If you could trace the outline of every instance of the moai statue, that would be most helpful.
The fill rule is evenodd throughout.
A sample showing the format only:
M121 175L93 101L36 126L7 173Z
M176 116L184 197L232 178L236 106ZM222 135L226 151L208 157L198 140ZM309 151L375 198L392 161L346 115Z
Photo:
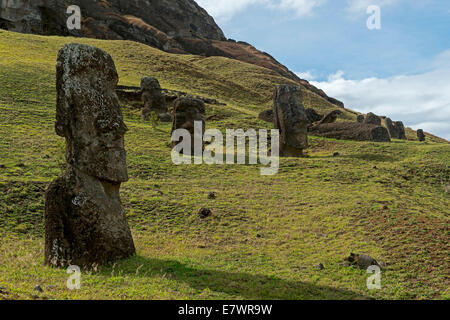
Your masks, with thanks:
M66 266L70 264L81 266L90 266L128 257L136 253L131 233L119 194L121 183L128 181L124 135L128 129L124 123L118 98L115 92L118 76L114 63L110 55L98 48L79 44L70 44L63 47L59 52L57 60L57 90L56 133L66 139L66 169L64 174L51 183L46 193L45 216L45 263L55 266Z
M204 148L203 141L203 136L205 132L205 126L206 124L204 118L206 111L204 101L190 97L182 97L177 99L174 103L172 133L178 129L186 129L190 133L191 137L191 155L194 155L194 142L195 134L201 135L202 139L202 152ZM177 142L173 142L173 146L177 145ZM198 126L201 125L201 128Z
M396 133L396 136L393 138L404 140L406 140L405 126L404 126L403 122L399 121L395 121L397 122L393 122L394 129Z
M390 118L386 117L388 118L384 119L383 123L382 123L384 127L388 130L390 137L396 139L397 133L393 124L393 122Z
M302 103L302 95L301 88L297 86L287 85L281 85L276 87L274 95L274 123L275 129L280 129L280 156L291 157L298 157L303 155L303 149L308 148L308 138L307 134L309 123L310 123L304 107Z
M420 130L417 130L417 134L418 140L422 142L426 141L426 137L424 131L422 129L418 129Z
M365 117L364 123L369 124L378 125L376 126L381 126L381 118L373 113L369 112Z
M328 114L321 120L319 124L328 124L335 123L337 120L339 116L343 114L343 112L339 110L334 110L336 111L333 111Z
M142 100L144 104L142 112L142 117L146 122L149 118L151 113L155 112L159 119L163 121L167 121L167 119L171 119L170 115L168 112L168 110L165 96L163 95L161 87L157 79L152 77L144 77L141 81Z
M360 123L364 123L365 119L365 116L361 114L362 115L358 115L357 118L357 122Z

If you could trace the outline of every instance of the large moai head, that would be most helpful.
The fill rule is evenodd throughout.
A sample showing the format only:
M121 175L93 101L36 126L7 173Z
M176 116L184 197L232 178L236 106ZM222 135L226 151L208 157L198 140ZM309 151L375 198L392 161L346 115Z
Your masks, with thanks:
M168 111L166 99L162 92L162 89L159 82L156 78L150 77L145 77L141 79L142 100L144 104L144 107L142 111L142 116L144 120L148 120L151 112L155 112L158 116L164 114Z
M285 156L298 156L302 155L302 150L308 147L308 138L307 133L309 122L309 120L302 102L302 95L301 88L297 86L287 85L280 85L275 88L274 99L274 124L275 128L280 130L280 155Z
M66 138L66 157L68 168L73 167L93 177L115 183L120 183L128 180L126 161L126 152L124 146L124 134L128 130L123 120L120 104L115 91L118 81L118 76L112 57L101 49L81 44L70 44L63 47L59 52L57 60L57 114L56 131L58 135Z
M424 131L422 129L418 129L420 130L417 130L417 134L418 140L422 142L426 141L426 137Z
M183 97L177 99L174 104L174 111L173 124L172 131L179 129L184 129L188 130L192 134L194 134L194 125L195 121L199 121L203 123L203 130L205 127L205 123L204 116L206 111L204 101L190 97Z
M387 117L384 121L383 123L384 127L386 127L391 137L392 138L396 139L397 133L396 135L396 131L394 127L393 122L390 118Z
M401 121L392 122L397 135L397 137L395 138L404 140L408 139L406 137L405 127L402 121Z

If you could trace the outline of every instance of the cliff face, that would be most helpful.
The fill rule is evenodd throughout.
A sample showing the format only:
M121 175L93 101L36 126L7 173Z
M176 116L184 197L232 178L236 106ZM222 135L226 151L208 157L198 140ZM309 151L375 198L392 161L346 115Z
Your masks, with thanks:
M68 2L64 0L0 0L0 28L18 32L51 35L86 37L115 40L123 39L137 41L171 53L187 53L208 56L222 56L247 62L271 69L283 76L293 80L338 106L343 107L342 103L328 96L322 91L312 86L305 80L301 80L292 72L269 55L258 50L249 44L226 39L222 31L211 16L193 0L72 0ZM69 16L66 12L68 4L77 5L81 8L82 20L82 30L67 30L66 21Z

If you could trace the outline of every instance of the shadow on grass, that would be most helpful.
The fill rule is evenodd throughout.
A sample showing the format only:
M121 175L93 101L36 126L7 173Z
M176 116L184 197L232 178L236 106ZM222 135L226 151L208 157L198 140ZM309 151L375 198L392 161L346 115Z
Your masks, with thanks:
M271 276L234 272L228 272L216 270L208 270L196 268L174 260L149 259L141 256L134 257L117 263L114 267L114 272L124 275L134 275L137 277L146 277L150 278L160 275L168 276L169 279L186 283L192 288L201 291L208 289L215 292L221 292L228 295L249 300L280 300L337 299L369 299L369 297L361 295L351 291L295 281L290 281ZM101 270L100 273L106 275L110 275L112 271L112 267L110 266ZM135 270L139 270L138 274Z

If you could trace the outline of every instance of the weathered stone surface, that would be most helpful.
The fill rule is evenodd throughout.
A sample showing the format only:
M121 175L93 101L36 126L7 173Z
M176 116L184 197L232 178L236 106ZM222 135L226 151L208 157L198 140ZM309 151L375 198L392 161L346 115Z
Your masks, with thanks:
M337 120L339 116L343 114L343 112L339 110L334 110L336 111L333 111L328 114L321 120L319 124L324 124L335 123Z
M391 138L395 138L396 131L392 121L390 118L386 118L382 121L382 125L387 128L388 131L391 137Z
M395 121L397 122L393 122L394 130L394 134L393 138L398 139L404 140L408 139L406 137L405 128L403 122L399 121Z
M124 148L124 134L128 129L124 123L118 98L115 92L118 76L113 60L106 52L94 47L78 44L71 44L63 47L58 54L57 65L57 100L56 131L58 135L66 138L66 172L50 185L46 193L45 225L46 223L45 262L55 266L64 266L68 264L85 265L100 264L129 256L135 253L134 244L119 194L121 183L127 181L126 152Z
M151 113L153 112L158 115L159 119L167 121L166 115L168 111L166 99L162 92L162 89L157 79L152 77L143 77L141 83L142 101L144 105L142 112L143 119L147 121L149 118ZM169 122L172 120L170 118Z
M386 117L387 118L382 119L382 126L384 126L388 131L392 139L401 139L405 140L406 139L405 130L403 123L399 121L397 122L393 122L390 118Z
M378 125L376 126L381 126L381 118L379 117L373 113L368 113L365 117L364 123L369 124Z
M418 140L422 142L425 141L426 141L426 137L424 131L422 129L418 129L420 130L417 130L417 134Z
M311 123L317 122L322 120L324 117L324 116L317 113L314 109L310 108L309 108L305 110L305 111L310 122Z
M349 257L345 258L343 263L340 265L347 266L356 266L361 269L363 270L367 270L370 266L377 266L381 268L381 266L375 259L368 255L364 254L357 254L351 253Z
M303 149L308 148L308 136L307 134L309 122L305 109L302 103L302 93L299 86L281 85L276 87L274 97L274 124L275 128L280 130L280 156L294 157L303 155Z
M261 112L258 116L259 119L268 122L273 123L274 119L274 114L273 109L269 109L271 110L266 110Z
M327 124L323 124L317 125L309 129L310 135L320 136L330 138L346 140L366 141L385 142L389 142L390 138L389 134L386 128L380 126L368 124L363 124L355 122L337 122L335 123Z
M363 115L358 115L357 118L357 122L360 123L364 123L365 119L365 116Z
M194 142L195 126L195 122L202 122L202 132L198 132L203 136L204 135L206 123L204 118L206 111L204 102L198 99L193 98L189 97L183 97L176 100L174 104L172 131L173 132L178 129L186 129L191 135L191 154L194 154ZM173 146L179 143L175 142L174 141Z

